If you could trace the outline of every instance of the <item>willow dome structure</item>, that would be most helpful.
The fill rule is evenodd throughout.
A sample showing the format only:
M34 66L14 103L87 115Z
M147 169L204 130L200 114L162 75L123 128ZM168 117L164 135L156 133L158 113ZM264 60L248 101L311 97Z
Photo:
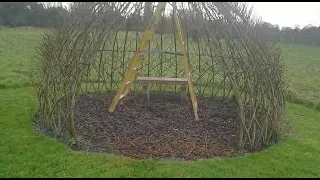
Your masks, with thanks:
M173 8L172 3L167 3L160 22L157 26L153 39L149 43L150 52L155 49L159 51L178 52L180 47L177 41L176 25L172 15L177 12L185 39L185 48L188 55L193 84L198 96L215 97L222 99L232 99L236 106L237 123L236 144L238 148L256 150L275 143L281 138L283 131L285 102L284 95L285 83L283 75L283 67L280 50L260 37L259 32L255 28L260 22L253 17L251 11L244 3L212 2L187 2L176 4L178 8ZM75 116L76 98L81 94L97 92L111 92L117 90L120 82L130 64L131 59L138 48L142 34L149 24L155 8L158 3L146 2L84 2L70 4L70 13L65 22L62 26L45 33L38 48L37 68L33 77L39 101L39 111L40 121L59 135L67 130L76 143L82 142L76 137L80 132L76 129ZM155 77L184 77L183 58L176 53L150 53L142 57L142 65L138 72L144 76ZM179 92L179 86L155 85L151 87L151 92ZM134 84L131 91L136 92L142 89L140 85ZM101 108L107 113L109 104ZM211 129L217 128L212 125Z

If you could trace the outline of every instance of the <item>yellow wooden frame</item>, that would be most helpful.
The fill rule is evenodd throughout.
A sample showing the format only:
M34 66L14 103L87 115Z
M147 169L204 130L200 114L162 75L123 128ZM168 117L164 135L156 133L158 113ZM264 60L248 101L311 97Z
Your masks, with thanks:
M130 89L130 84L134 82L137 74L137 70L141 67L141 57L143 53L140 53L148 50L149 41L151 41L154 34L155 30L161 19L161 15L166 6L166 2L158 2L158 4L150 24L143 34L141 42L131 61L130 69L126 72L118 90L109 108L109 112L113 112L118 104L120 99L121 99L127 95ZM177 13L176 8L176 4L177 3L173 2L174 14L174 19L176 23L178 34L177 38L180 43L181 52L184 57L185 71L185 75L187 79L188 83L188 87L192 103L195 119L199 121L197 101L195 93L193 88L190 70L189 69L189 62L185 47L185 43L182 31L180 22Z

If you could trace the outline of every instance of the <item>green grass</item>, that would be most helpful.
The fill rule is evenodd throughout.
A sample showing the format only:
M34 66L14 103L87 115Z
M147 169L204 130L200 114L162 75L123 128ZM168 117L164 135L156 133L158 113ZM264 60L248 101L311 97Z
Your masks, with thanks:
M13 87L18 87L27 85L26 77L22 73L30 70L30 65L31 61L34 57L35 53L34 47L37 43L42 34L43 34L44 30L40 29L30 28L19 28L15 29L1 28L0 26L0 84L0 88Z
M37 134L33 129L32 120L37 108L37 101L33 89L27 85L25 76L18 71L29 69L34 52L33 47L43 31L38 29L30 28L13 29L4 28L0 30L0 103L0 177L320 177L320 120L320 112L298 104L288 103L286 118L290 126L290 133L282 142L262 152L252 154L241 157L224 159L208 159L195 162L176 163L161 163L150 160L137 160L116 156L72 151L52 138ZM281 45L284 52L284 59L288 68L287 75L291 78L290 89L295 96L313 102L319 102L320 83L316 75L319 75L320 62L316 59L320 58L320 48L296 45Z
M320 105L320 46L310 46L291 44L282 44L281 46L283 53L283 59L287 67L287 71L286 75L289 80L289 90L296 98L301 99L315 103Z

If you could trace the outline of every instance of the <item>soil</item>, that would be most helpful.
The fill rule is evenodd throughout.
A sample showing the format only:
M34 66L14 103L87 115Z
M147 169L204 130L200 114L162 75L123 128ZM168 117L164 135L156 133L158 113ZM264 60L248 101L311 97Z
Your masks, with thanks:
M76 97L75 116L76 133L82 143L76 147L72 148L76 150L82 150L94 152L108 152L141 159L148 158L158 159L165 158L179 158L185 160L196 160L201 158L224 157L240 155L236 150L236 143L237 117L235 104L229 101L223 101L215 98L199 96L197 98L200 121L195 121L191 101L181 100L180 94L170 93L151 93L149 102L144 93L132 93L128 95L126 101L121 105L119 104L113 114L107 111L114 97L115 93L96 94L86 94Z

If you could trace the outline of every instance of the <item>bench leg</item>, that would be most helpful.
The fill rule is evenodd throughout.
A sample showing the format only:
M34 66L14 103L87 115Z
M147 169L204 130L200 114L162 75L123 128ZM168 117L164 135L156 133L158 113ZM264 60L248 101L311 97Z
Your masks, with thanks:
M181 97L181 102L186 101L187 101L187 85L181 85L180 90L181 88L181 93L180 91Z
M149 101L150 97L150 96L149 92L150 94L149 89L149 84L144 84L143 86L143 90L146 92L148 101Z

